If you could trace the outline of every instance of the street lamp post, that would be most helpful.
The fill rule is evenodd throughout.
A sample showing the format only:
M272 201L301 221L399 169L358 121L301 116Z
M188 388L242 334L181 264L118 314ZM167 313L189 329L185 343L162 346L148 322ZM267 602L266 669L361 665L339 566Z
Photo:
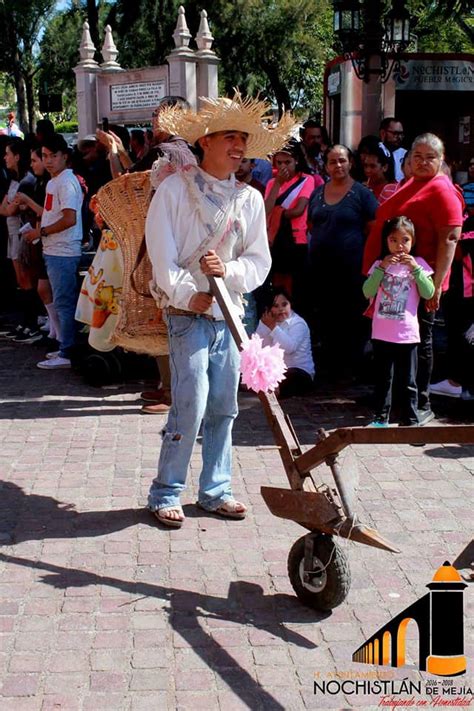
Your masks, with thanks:
M345 58L351 59L357 77L369 84L372 75L377 75L383 83L389 79L395 62L410 43L410 15L405 6L405 0L393 0L391 9L386 13L383 0L334 0L334 31L342 47Z
M334 16L334 32L342 48L344 58L351 61L356 77L363 82L362 93L364 98L362 115L363 133L373 133L382 117L382 85L389 79L400 60L401 53L406 50L410 42L410 15L405 6L405 0L392 0L389 11L384 0L333 0Z

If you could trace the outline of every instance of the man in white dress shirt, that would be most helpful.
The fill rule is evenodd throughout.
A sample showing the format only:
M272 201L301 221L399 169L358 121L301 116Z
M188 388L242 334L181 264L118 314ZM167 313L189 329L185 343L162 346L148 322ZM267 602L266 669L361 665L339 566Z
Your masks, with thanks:
M237 94L233 99L201 100L202 108L198 113L171 108L160 115L160 125L171 134L181 136L191 144L197 144L202 154L200 167L189 167L167 178L158 188L151 203L146 222L147 249L153 268L154 292L158 305L163 307L169 335L172 405L164 431L157 475L151 486L148 505L159 521L168 526L179 528L185 519L180 501L194 444L202 422L202 469L199 480L198 506L222 517L240 519L245 517L246 507L233 497L231 486L232 425L237 413L237 392L239 377L239 354L222 314L209 292L208 275L222 277L238 312L243 313L241 294L252 291L264 282L271 265L263 199L256 189L237 182L234 175L243 157L266 155L284 143L292 122L286 115L277 127L271 128L262 121L269 109L263 102L244 100Z
M387 117L382 120L379 133L380 139L380 146L388 157L393 156L395 178L397 182L403 179L404 176L401 165L404 156L408 151L401 146L404 136L404 131L401 123L396 117Z

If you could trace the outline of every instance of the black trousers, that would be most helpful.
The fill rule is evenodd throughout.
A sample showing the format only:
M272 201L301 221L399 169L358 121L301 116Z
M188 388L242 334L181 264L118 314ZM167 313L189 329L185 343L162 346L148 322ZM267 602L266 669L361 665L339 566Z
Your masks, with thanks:
M310 316L310 305L309 286L310 280L309 275L308 248L308 244L296 244L294 250L294 257L292 273L292 307L295 312L307 321Z
M307 372L299 368L289 368L285 374L285 379L279 384L279 396L281 400L295 395L303 395L311 389L313 385L313 380Z
M401 423L405 425L418 424L417 412L418 402L418 394L416 382L417 366L417 350L418 344L404 344L394 343L373 339L373 345L375 376L375 419L388 422L392 403L392 387L395 372L400 389Z
M443 295L442 306L446 324L447 336L447 377L459 383L465 388L472 391L474 383L474 349L465 336L466 332L474 322L474 297L465 297L454 289L450 289Z
M418 317L420 332L420 342L418 345L418 363L417 376L418 398L418 406L420 410L430 410L429 388L433 367L433 327L435 316L435 312L427 312L425 306L425 301L420 300L418 311Z

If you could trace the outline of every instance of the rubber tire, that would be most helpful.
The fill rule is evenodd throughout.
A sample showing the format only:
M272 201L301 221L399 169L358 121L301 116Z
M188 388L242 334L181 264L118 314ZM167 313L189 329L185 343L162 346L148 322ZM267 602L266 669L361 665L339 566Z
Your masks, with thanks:
M350 588L351 580L350 570L347 558L341 547L330 536L322 534L314 540L314 554L325 566L332 555L331 561L326 570L327 582L321 593L312 592L304 587L300 573L300 563L304 559L305 541L305 535L297 540L292 547L288 556L288 575L293 588L300 601L307 606L317 610L328 611L333 609L341 604L347 596Z

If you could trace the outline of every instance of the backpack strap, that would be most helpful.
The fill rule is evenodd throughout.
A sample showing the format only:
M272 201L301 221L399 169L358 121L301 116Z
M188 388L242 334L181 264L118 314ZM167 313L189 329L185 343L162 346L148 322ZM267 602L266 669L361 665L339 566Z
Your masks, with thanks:
M288 188L283 194L279 196L275 202L275 205L281 205L293 191L297 187L306 180L307 176L301 175L299 179Z

